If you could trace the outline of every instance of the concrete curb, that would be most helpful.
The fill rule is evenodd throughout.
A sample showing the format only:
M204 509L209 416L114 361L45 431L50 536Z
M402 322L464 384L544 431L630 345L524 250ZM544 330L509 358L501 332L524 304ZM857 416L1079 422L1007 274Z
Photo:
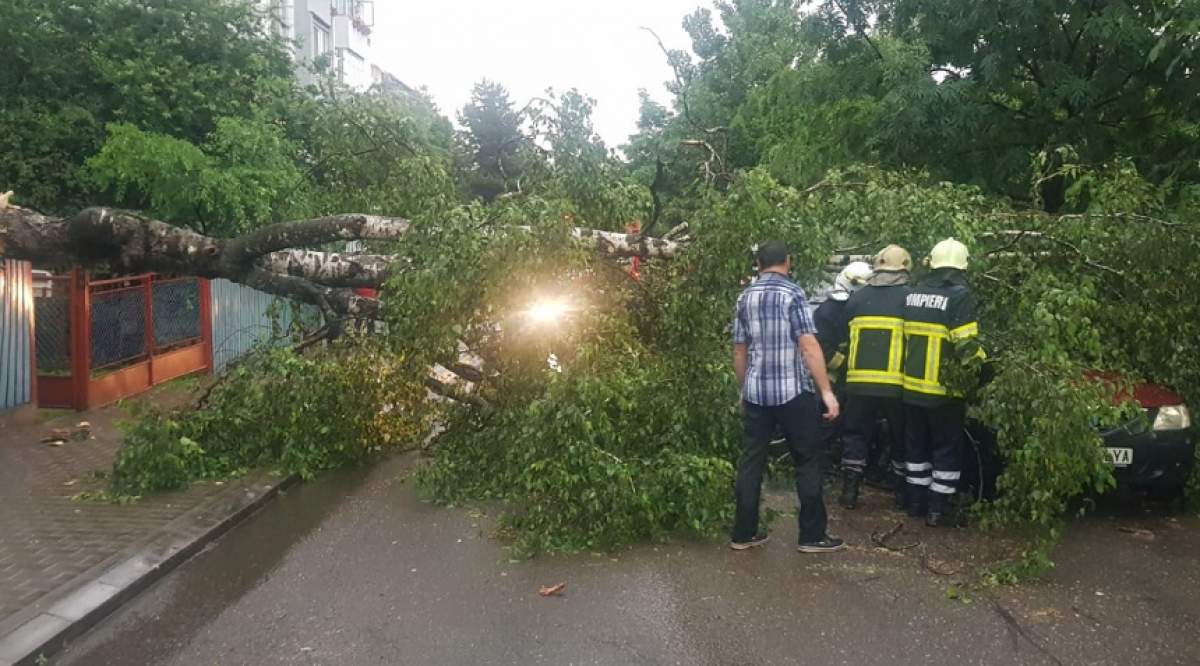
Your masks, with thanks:
M64 585L35 605L36 610L9 618L0 627L0 666L31 666L61 650L67 642L83 634L116 609L190 558L279 493L300 480L295 475L264 483L260 480L242 480L239 485L170 522L152 538L96 567Z

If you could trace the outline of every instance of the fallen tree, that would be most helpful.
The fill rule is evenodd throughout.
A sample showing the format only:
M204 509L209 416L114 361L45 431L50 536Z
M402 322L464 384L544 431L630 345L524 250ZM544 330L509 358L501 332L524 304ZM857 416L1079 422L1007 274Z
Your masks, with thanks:
M104 207L88 207L69 217L51 217L7 202L11 192L0 198L0 257L27 260L43 265L102 265L117 273L159 272L208 278L222 278L264 291L318 306L326 315L372 319L380 317L380 301L354 294L354 287L380 288L405 257L399 255L358 254L314 250L310 248L353 241L399 241L411 232L413 225L408 219L359 214L345 214L271 224L234 238L224 239L205 235L129 211ZM671 240L576 227L571 233L576 242L612 257L673 257L683 246Z

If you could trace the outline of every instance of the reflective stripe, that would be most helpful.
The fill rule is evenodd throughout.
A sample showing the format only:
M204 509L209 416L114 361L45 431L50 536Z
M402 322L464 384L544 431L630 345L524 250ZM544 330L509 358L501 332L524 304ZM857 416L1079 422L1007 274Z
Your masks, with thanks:
M915 344L920 344L918 338L925 337L925 360L922 377L909 374L910 368L902 372L904 390L927 395L940 396L952 395L940 381L940 373L944 341L948 339L957 342L975 337L979 334L978 322L973 321L957 327L952 330L942 324L926 322L905 322L905 335ZM975 351L976 356L986 359L986 353L980 348Z
M906 323L905 320L899 317L881 316L873 316L861 315L853 318L851 325L858 325L871 328L890 329L895 329L902 330Z
M902 364L904 337L903 327L901 326L898 330L894 331L890 339L888 363L888 371L896 376L900 377L903 369Z
M905 322L902 318L882 316L856 316L850 322L850 350L846 381L852 383L871 383L903 386L902 367ZM887 368L882 370L877 368L863 369L859 367L860 340L862 331L882 331L888 334Z
M946 395L947 391L939 382L940 376L941 354L943 341L949 336L949 329L942 324L926 322L906 321L905 326L905 335L916 344L921 344L917 338L925 337L925 361L922 376L914 376L905 371L902 375L905 390L934 395Z
M907 335L923 335L935 337L944 337L949 335L949 329L944 325L936 323L911 321L904 322L904 330Z
M867 461L864 459L855 460L847 459L843 458L842 463L845 466L849 467L860 468L865 467Z
M910 471L916 472L932 470L932 463L917 463L907 462L905 464L905 468Z
M931 477L938 480L959 480L961 477L961 472L957 471L950 472L944 471L934 470Z
M859 337L858 332L853 326L853 322L850 323L850 334L848 356L847 374L854 372L857 362L859 342Z
M906 482L913 485L922 486L930 486L932 482L932 479L928 477L906 477Z
M849 383L869 383L886 384L899 386L903 386L904 380L903 376L882 371L862 370L848 370L846 378Z
M931 490L940 494L952 495L956 492L955 488L937 483L932 483L930 487Z
M908 375L904 375L903 380L903 385L906 390L933 395L947 395L948 391L945 387L939 384L926 381L920 378L915 378Z
M922 381L933 385L937 385L937 377L940 358L940 352L942 339L935 336L928 336L926 349L924 375Z
M959 341L974 337L979 334L978 322L970 322L949 331L948 337L954 341Z

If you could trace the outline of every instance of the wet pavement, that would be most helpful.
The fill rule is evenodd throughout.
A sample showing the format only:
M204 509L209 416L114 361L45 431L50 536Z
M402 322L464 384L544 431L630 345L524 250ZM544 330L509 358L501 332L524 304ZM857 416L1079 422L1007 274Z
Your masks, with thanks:
M640 546L620 553L549 557L513 562L491 534L492 518L470 509L437 507L424 501L405 478L415 459L398 456L372 468L337 473L289 491L105 621L52 662L62 664L605 664L1200 664L1200 520L1122 509L1073 524L1046 582L987 590L976 583L978 569L1011 548L1012 543L966 530L931 531L910 521L886 543L914 548L896 552L872 546L871 534L881 534L904 518L885 509L886 497L873 493L866 508L849 514L832 508L832 529L853 544L847 553L806 556L795 552L793 521L778 519L771 544L755 551L732 553L722 543L692 542ZM566 583L562 596L541 597L539 586ZM786 495L776 492L772 501L786 504Z
M108 483L94 473L110 471L122 437L117 423L129 416L123 407L111 406L81 413L45 410L32 416L10 412L0 415L0 636L51 604L54 594L88 579L88 572L146 540L187 513L230 493L230 484L198 483L181 492L163 493L132 504L74 500L79 494L103 490ZM150 401L163 406L173 406L189 395L174 385L166 385L137 398L138 402ZM53 447L40 441L52 434L64 437L63 443ZM91 426L85 430L76 426L83 420Z

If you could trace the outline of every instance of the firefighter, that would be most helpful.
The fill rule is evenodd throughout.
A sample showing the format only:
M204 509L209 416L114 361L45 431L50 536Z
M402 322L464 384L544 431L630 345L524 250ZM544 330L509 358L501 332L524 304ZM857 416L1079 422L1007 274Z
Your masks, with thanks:
M961 475L961 455L966 409L962 396L949 391L941 379L945 359L952 355L969 353L984 355L976 340L979 328L976 318L974 301L967 284L968 250L962 242L949 238L938 243L929 255L930 272L907 294L904 331L907 343L903 368L903 396L906 412L906 471L908 513L914 517L925 516L926 524L932 527L947 524L946 515Z
M848 350L848 341L846 337L846 304L852 293L860 289L872 275L872 267L865 262L857 261L846 265L836 278L833 289L812 315L817 329L817 338L822 350L829 375L839 401L844 401L844 376L845 356ZM834 446L840 435L841 419L834 422L822 421L821 428L822 454L822 471L827 476L833 473L833 455L841 455Z
M892 466L892 487L904 488L900 479L904 449L904 424L902 363L905 301L912 262L909 253L899 245L889 245L875 257L873 274L866 286L851 296L846 305L848 356L846 375L847 401L843 427L843 488L838 504L849 509L856 508L861 483L868 464L870 436L880 413L888 420L887 438Z
M817 338L821 345L828 369L831 373L831 377L844 366L848 343L846 336L846 305L851 295L865 285L874 272L867 262L857 261L849 263L836 277L834 287L824 302L816 308L813 316L817 329Z

